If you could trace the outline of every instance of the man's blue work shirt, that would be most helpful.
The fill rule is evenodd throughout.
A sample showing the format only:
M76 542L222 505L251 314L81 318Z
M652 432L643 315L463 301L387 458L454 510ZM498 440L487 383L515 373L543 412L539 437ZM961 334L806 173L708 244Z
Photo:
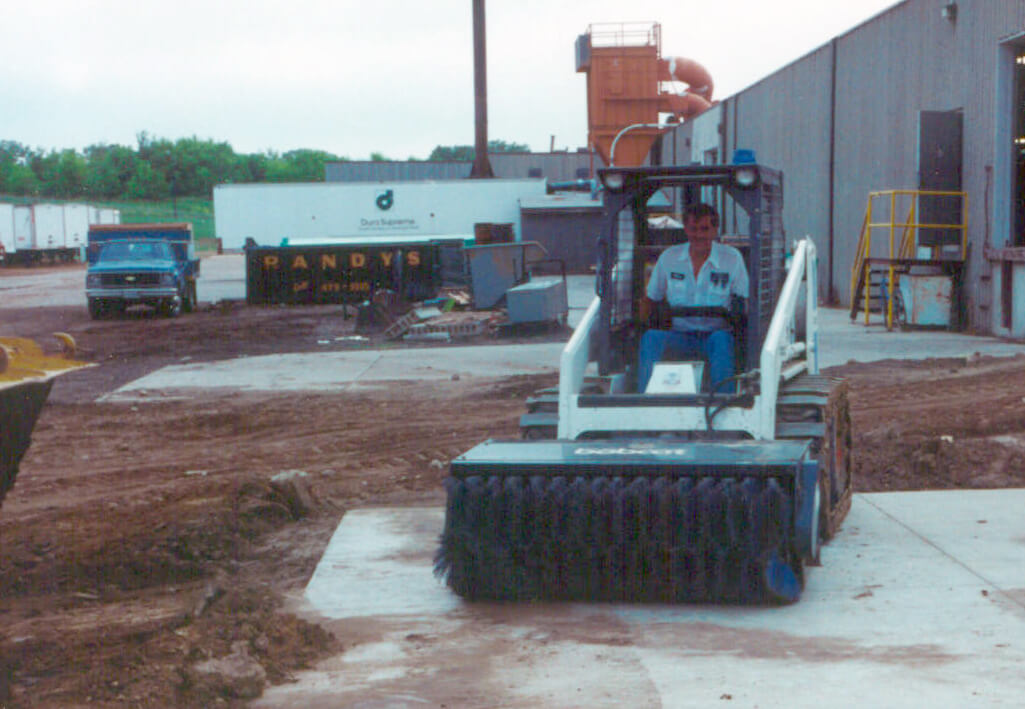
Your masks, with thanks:
M674 245L662 252L653 269L647 288L647 297L653 301L666 301L670 307L721 307L728 308L731 294L747 298L749 287L748 275L743 257L737 249L719 242L713 242L710 253L695 280L690 254L689 243ZM724 320L714 317L673 317L672 328L678 331L711 331L725 327Z

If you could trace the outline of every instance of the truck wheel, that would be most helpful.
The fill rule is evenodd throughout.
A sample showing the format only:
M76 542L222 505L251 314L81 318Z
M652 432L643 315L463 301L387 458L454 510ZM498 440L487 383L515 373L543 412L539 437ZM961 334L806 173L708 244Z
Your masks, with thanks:
M190 313L195 311L198 304L196 283L193 281L186 284L182 300L182 310L187 313Z
M97 298L90 298L88 301L88 308L91 319L96 320L103 319L107 313L107 309L105 301Z
M160 311L165 317L172 318L177 317L182 311L182 304L183 302L181 297L167 300L161 305Z

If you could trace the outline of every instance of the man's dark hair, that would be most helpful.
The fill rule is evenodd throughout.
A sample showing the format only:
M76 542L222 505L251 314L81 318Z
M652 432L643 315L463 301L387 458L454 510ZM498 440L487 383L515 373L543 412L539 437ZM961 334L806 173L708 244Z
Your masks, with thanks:
M692 218L696 220L705 217L709 217L712 225L717 228L719 227L719 215L716 209L711 205L704 203L695 203L687 206L684 212L684 219Z

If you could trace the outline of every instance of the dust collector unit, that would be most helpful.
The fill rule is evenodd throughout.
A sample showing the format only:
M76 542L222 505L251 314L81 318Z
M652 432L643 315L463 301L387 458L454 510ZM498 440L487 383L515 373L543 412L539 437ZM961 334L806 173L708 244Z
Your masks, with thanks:
M713 82L707 70L694 60L676 57L664 59L661 55L661 28L659 23L604 23L590 25L586 34L580 35L576 42L576 71L587 75L589 143L607 165L636 166L643 164L655 138L660 135L659 114L672 114L682 121L696 115L712 105ZM687 90L673 91L671 81L687 83Z

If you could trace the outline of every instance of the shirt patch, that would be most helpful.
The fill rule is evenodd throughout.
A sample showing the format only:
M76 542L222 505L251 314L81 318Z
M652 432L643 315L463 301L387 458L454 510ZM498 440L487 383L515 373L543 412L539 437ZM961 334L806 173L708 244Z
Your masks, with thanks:
M714 271L710 273L711 283L715 286L725 288L729 283L730 275L728 272L718 272Z
M670 275L671 279L676 280L685 280L686 277L684 273L675 272L671 272Z

